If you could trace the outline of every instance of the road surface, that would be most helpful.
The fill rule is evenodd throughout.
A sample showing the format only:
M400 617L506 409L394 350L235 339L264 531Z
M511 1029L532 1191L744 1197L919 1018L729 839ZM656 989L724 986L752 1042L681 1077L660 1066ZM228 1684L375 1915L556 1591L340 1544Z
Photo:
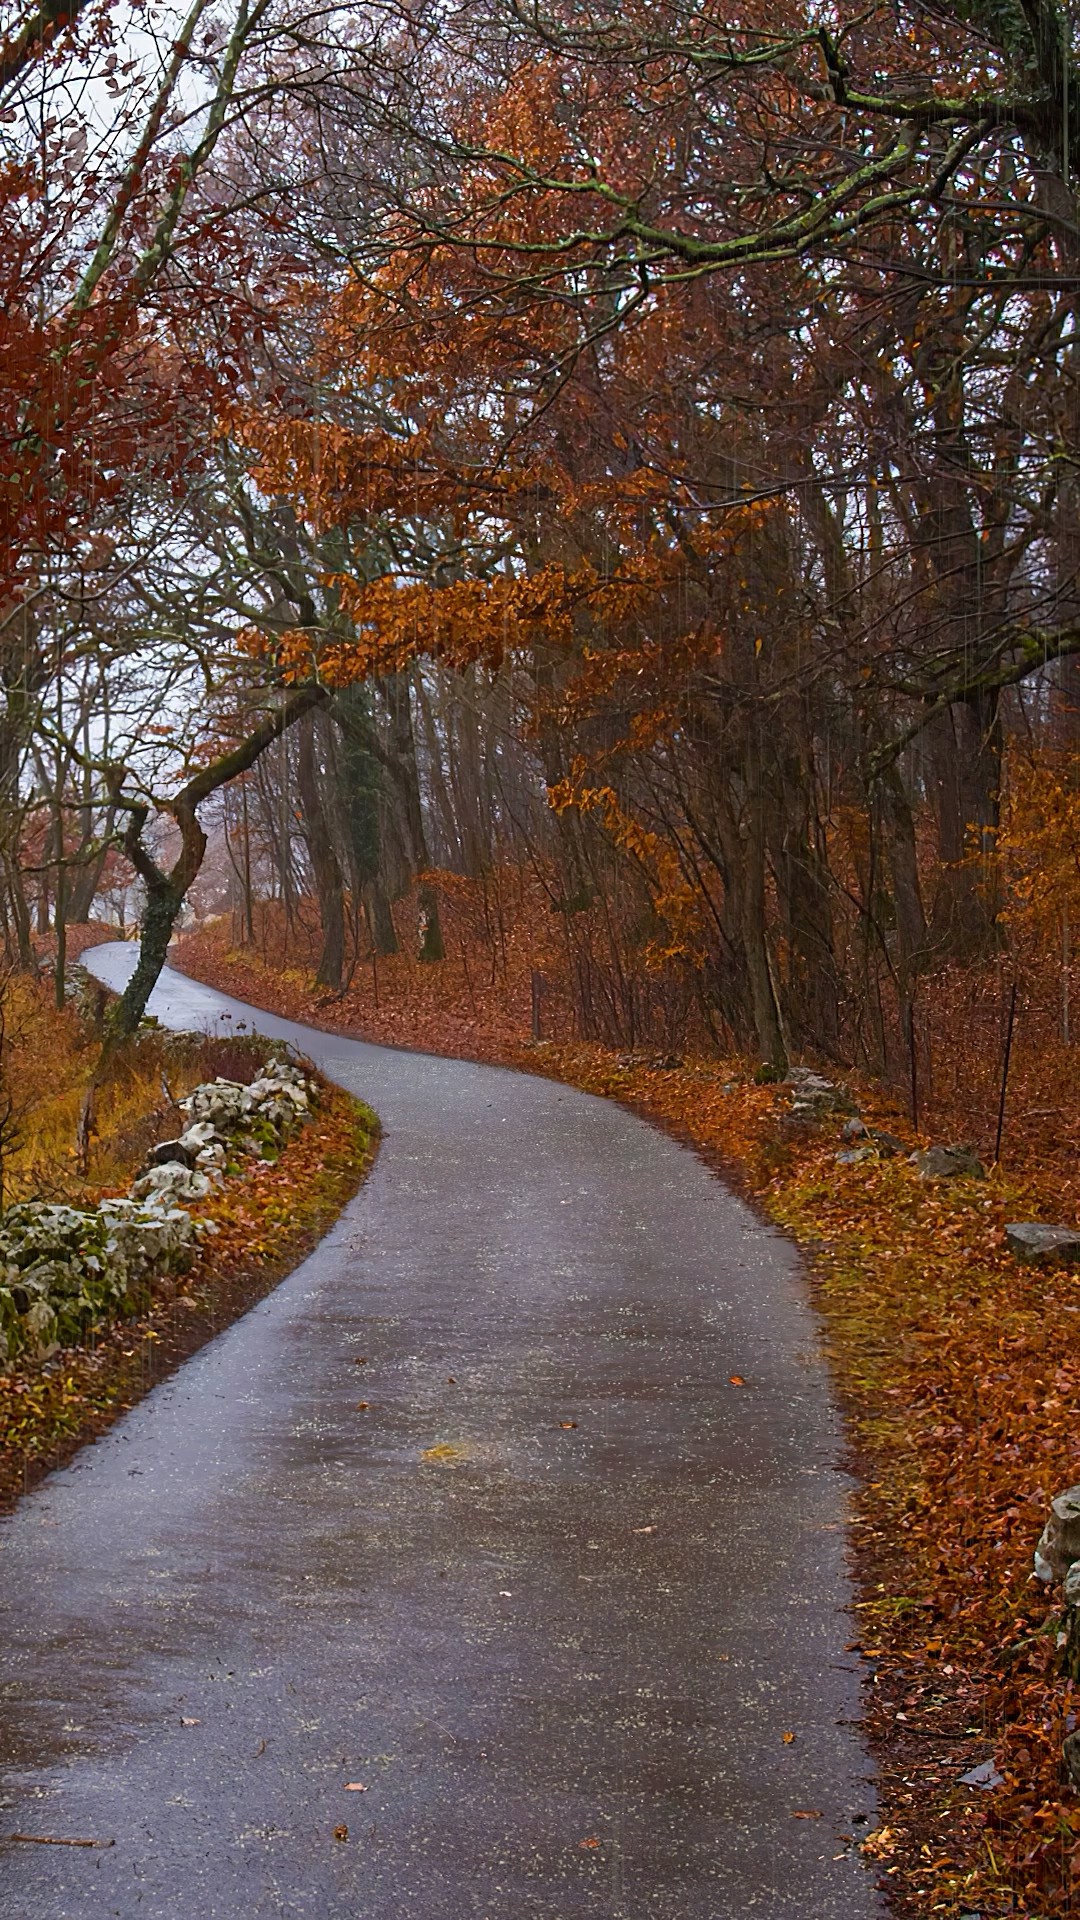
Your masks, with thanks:
M299 1028L166 973L151 1009L171 1026L245 1020L295 1042L380 1112L386 1135L374 1173L332 1233L288 1280L0 1522L0 1913L8 1920L300 1920L868 1920L880 1911L871 1873L852 1846L874 1821L871 1770L856 1727L859 1693L845 1570L841 1435L797 1258L692 1155L615 1105L524 1075L363 1045ZM116 944L86 958L114 986L126 978L134 950ZM112 1842L92 1849L10 1842L14 1832Z

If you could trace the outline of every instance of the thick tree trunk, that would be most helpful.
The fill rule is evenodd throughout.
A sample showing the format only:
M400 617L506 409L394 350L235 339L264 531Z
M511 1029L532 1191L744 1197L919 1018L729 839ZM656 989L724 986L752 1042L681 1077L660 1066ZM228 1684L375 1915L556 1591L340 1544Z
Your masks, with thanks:
M316 983L340 992L344 970L345 937L344 894L341 873L321 792L316 754L315 717L309 714L300 726L297 764L299 792L304 819L306 841L316 886L323 942L316 973Z
M974 958L1000 945L998 881L994 862L995 836L999 820L1002 738L997 694L954 705L927 728L941 870L933 901L932 928L933 943L960 958Z
M438 898L434 888L426 883L421 883L418 892L418 903L420 916L418 957L423 964L440 963L445 957L445 949L440 920Z
M374 951L381 956L388 956L398 952L399 946L390 901L380 878L376 876L364 886L362 896L368 929Z
M125 851L146 885L147 896L140 929L140 948L136 966L122 994L105 1015L101 1048L82 1101L77 1130L77 1152L80 1171L87 1172L91 1139L96 1127L97 1096L116 1055L137 1030L167 958L168 947L188 889L198 872L207 842L193 810L182 824L182 852L170 875L162 873L140 842L148 815L146 806L132 807L125 839Z
M134 970L121 996L109 1009L105 1022L106 1045L110 1056L137 1031L165 963L177 920L183 907L186 889L173 885L163 876L159 876L161 884L148 889L146 905L141 919L139 956Z
M430 865L420 790L411 708L410 683L406 675L395 675L386 682L391 731L392 769L402 804L413 872L422 874ZM424 963L439 962L445 957L437 897L431 885L422 882L417 893L421 920L418 958Z
M478 670L474 663L457 677L451 707L454 746L450 755L450 771L464 871L471 878L478 878L488 863L490 855L490 800L481 759L479 708L480 691Z
M124 848L146 886L146 904L141 921L139 958L127 986L106 1015L104 1053L107 1059L136 1032L167 957L168 948L188 891L199 873L206 848L206 838L193 807L181 809L176 816L182 835L180 856L168 874L161 871L140 842L148 811L141 807L133 810Z
M378 754L374 723L368 707L365 689L356 685L337 694L332 712L340 736L339 794L338 803L349 859L354 897L362 900L374 952L387 956L396 953L399 945L392 915L386 874L383 823L382 765Z

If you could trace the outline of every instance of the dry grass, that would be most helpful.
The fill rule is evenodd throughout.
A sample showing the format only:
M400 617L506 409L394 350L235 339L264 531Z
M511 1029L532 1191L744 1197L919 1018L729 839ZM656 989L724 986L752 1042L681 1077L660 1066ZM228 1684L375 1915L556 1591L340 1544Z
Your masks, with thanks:
M152 1028L141 1033L116 1061L97 1101L97 1126L85 1174L79 1171L75 1142L83 1096L99 1050L96 997L56 1009L50 984L16 973L0 984L5 1020L4 1042L0 1055L0 1097L5 1090L12 1112L3 1158L3 1203L34 1197L84 1205L128 1186L153 1142L181 1123L174 1104L202 1080L220 1074L250 1081L266 1050L251 1040L169 1034Z

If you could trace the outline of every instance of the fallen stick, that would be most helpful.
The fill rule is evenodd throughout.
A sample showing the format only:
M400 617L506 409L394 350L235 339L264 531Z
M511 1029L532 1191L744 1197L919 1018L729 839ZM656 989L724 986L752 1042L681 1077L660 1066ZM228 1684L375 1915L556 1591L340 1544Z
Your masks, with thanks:
M11 1842L66 1846L84 1848L109 1848L115 1844L114 1839L100 1840L89 1838L71 1838L48 1836L37 1836L21 1833L17 1833L9 1836Z

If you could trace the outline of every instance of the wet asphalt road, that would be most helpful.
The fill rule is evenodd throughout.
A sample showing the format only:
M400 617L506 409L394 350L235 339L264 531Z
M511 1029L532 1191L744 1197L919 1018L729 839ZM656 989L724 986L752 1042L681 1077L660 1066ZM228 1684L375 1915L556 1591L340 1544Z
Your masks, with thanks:
M0 1523L0 1831L114 1841L104 1850L0 1843L0 1913L8 1920L263 1920L788 1920L867 1920L880 1912L870 1875L848 1843L874 1816L868 1762L853 1724L859 1701L843 1560L846 1483L837 1466L839 1430L795 1257L686 1151L615 1106L534 1078L351 1043L258 1015L261 1030L289 1036L380 1111L386 1136L374 1174L328 1238L292 1277ZM152 1006L169 1025L198 1026L251 1011L169 973ZM118 984L134 955L117 945L87 959Z

